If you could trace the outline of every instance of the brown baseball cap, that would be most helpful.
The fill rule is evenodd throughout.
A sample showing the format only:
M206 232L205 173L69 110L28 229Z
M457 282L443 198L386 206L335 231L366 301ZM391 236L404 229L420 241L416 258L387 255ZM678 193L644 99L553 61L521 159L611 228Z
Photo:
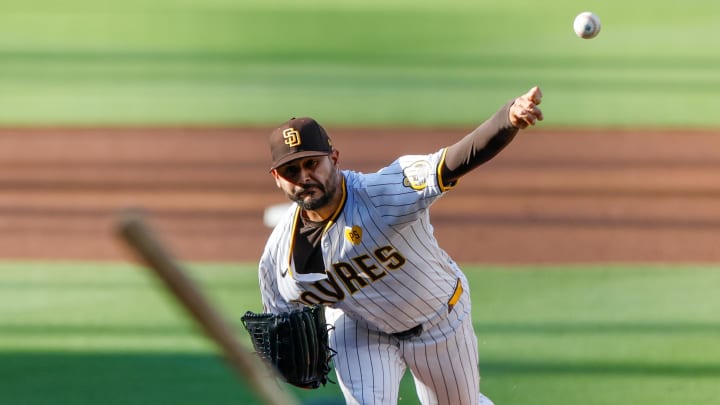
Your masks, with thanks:
M284 123L274 130L270 136L269 141L273 163L271 169L275 169L280 166L293 160L306 157L328 155L332 150L332 143L324 128L313 119L309 117L303 117L299 118L292 118Z

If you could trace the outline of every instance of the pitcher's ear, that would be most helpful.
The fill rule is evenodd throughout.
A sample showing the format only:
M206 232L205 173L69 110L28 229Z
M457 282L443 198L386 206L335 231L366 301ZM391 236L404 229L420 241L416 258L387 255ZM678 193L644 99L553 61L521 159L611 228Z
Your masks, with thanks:
M279 188L281 188L280 181L281 177L275 168L270 171L271 176L272 175L275 180L276 186Z

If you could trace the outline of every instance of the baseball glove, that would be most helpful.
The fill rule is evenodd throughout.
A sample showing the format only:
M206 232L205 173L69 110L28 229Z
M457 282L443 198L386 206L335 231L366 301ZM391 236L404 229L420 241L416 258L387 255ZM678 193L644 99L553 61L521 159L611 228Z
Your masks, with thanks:
M286 382L302 388L317 388L327 383L327 376L330 370L330 361L335 352L328 345L328 326L325 319L324 308L320 306L310 306L295 311L278 314L246 312L242 319L243 325L250 335L255 352L264 360L275 368L280 377Z

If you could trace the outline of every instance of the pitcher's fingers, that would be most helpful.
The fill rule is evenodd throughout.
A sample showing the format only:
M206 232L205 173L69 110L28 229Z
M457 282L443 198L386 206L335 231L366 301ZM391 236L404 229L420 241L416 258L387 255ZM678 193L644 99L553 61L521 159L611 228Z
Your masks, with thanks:
M529 100L536 104L540 104L542 99L542 92L538 86L534 87L528 91L527 96Z

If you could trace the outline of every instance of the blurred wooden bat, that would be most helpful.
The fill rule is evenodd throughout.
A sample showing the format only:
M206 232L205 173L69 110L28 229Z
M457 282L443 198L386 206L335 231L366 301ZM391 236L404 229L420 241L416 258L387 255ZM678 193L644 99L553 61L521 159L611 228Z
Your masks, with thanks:
M238 376L245 380L264 402L271 405L299 405L298 401L285 392L276 382L270 369L259 359L240 345L232 330L192 281L154 235L137 212L129 211L124 213L117 225L117 232L143 263L147 265L156 274L212 340L221 347L230 364Z

